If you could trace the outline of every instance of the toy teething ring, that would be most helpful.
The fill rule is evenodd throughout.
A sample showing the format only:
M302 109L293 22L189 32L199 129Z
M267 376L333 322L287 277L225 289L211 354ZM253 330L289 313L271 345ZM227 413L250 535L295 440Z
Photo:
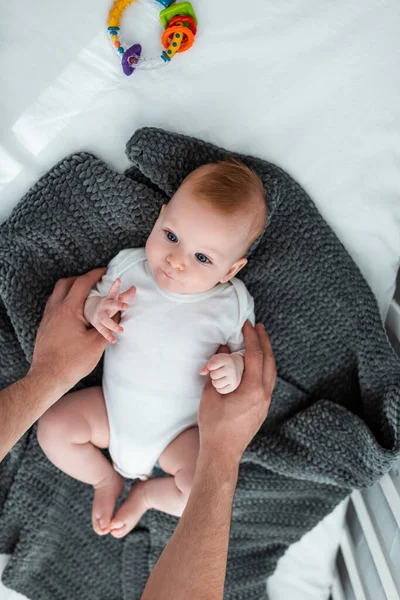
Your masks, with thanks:
M185 1L177 4L172 0L156 0L165 7L160 13L160 20L165 30L162 39L162 44L166 48L157 58L145 59L141 58L142 48L141 44L135 44L127 48L119 37L122 14L129 5L137 0L115 0L109 15L107 27L110 40L120 59L124 75L131 75L135 69L149 69L156 68L169 63L176 53L188 50L193 44L197 29L197 18L190 2Z

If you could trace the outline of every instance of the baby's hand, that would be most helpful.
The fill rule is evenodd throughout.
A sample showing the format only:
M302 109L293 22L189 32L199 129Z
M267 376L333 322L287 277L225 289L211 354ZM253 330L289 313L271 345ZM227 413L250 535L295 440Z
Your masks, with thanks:
M222 353L213 355L207 362L203 369L200 371L200 375L207 375L209 372L213 387L221 394L227 394L233 392L240 384L244 368L244 360L242 355L238 354L226 354Z
M111 343L115 343L116 339L111 331L122 334L124 330L121 326L112 319L115 314L128 308L127 300L132 299L137 289L133 286L120 295L120 288L121 282L119 278L113 283L107 296L103 297L96 296L88 298L85 304L84 314L86 319Z

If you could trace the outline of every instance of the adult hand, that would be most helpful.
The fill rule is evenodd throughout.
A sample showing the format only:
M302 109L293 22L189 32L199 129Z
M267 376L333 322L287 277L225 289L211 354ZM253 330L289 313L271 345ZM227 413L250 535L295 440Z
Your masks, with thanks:
M198 419L200 439L200 452L210 452L213 457L217 456L235 461L239 461L245 449L259 429L266 418L276 380L276 366L269 338L263 325L259 324L255 328L247 321L243 328L246 352L244 359L244 373L239 387L232 393L221 396L213 386L209 377L205 385L200 403ZM222 348L221 352L229 352L227 348Z
M38 330L31 366L29 374L51 377L53 382L60 390L60 395L66 392L80 380L92 371L100 359L108 342L96 329L90 327L84 317L83 310L85 301L91 288L102 276L106 272L106 268L97 268L80 277L72 277L59 280L47 302L42 320Z

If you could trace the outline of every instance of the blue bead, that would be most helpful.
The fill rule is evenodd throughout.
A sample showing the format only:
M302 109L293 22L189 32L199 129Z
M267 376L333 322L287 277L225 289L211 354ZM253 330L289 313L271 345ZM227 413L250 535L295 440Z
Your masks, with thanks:
M120 28L116 26L111 26L107 28L109 29L107 30L111 31L115 31L115 32L119 31Z
M168 56L165 52L164 50L161 56L161 58L165 63L170 62L171 59Z
M118 49L118 53L120 54L124 54L125 51L123 47L119 47Z

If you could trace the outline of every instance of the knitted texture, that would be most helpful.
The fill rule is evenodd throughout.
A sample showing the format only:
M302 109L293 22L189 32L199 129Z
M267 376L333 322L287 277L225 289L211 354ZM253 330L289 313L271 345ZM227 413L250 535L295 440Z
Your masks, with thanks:
M328 514L352 489L371 484L391 467L399 452L400 365L386 337L375 300L359 270L304 191L288 174L274 165L255 158L238 156L256 171L264 183L269 211L268 226L249 256L249 263L241 275L255 300L256 318L264 323L271 339L279 375L268 417L242 458L233 510L225 591L225 600L259 600L267 597L265 583L285 549ZM124 174L116 174L101 161L83 152L61 161L30 190L0 229L0 383L3 388L24 374L31 359L35 336L46 300L58 278L83 273L92 268L104 265L123 248L143 246L162 204L173 194L184 177L197 166L227 157L228 152L198 140L152 128L139 129L127 144L127 153L134 166ZM146 513L136 529L123 540L96 536L91 529L91 488L56 470L39 449L34 428L19 441L0 466L0 551L13 554L3 575L4 584L36 600L139 600L150 572L179 521L175 518L153 510ZM92 385L101 381L101 366L80 385Z

